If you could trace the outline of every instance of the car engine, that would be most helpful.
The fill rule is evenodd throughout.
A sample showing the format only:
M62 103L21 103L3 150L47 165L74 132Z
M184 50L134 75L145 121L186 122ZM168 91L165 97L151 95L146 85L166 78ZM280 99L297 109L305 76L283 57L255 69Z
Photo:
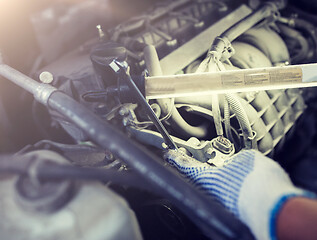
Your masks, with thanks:
M215 168L223 166L224 161L244 149L256 149L280 163L296 185L317 193L316 128L317 96L315 87L224 92L217 94L190 94L168 95L173 79L187 77L188 82L182 86L190 92L197 83L195 76L220 74L233 86L238 83L236 71L252 69L255 76L247 80L262 85L257 69L282 69L295 65L315 63L317 59L316 4L308 1L264 0L166 0L162 1L126 0L86 0L82 1L34 1L26 18L28 22L16 33L23 46L6 48L5 37L0 42L0 76L1 80L0 113L0 151L0 171L3 176L0 182L1 239L240 239L254 239L250 230L219 203L208 198L164 161L168 149L175 149ZM151 92L150 80L160 88ZM158 97L158 91L165 96Z

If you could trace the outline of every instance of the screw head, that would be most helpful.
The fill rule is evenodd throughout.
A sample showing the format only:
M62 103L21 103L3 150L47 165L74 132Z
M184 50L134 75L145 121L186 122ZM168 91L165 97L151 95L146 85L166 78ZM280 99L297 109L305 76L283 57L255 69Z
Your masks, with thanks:
M49 84L53 82L54 78L53 74L47 71L43 71L45 72L42 72L39 76L40 81L43 83Z

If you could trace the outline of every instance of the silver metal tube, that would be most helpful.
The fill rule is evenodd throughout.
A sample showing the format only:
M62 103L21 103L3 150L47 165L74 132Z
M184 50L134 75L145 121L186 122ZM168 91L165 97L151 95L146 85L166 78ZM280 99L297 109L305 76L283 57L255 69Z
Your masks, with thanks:
M40 83L37 82L18 71L9 66L5 64L0 64L0 75L7 79L24 89L33 94L35 93L37 88L39 87Z
M49 97L53 92L58 91L58 90L50 85L37 82L34 79L30 78L22 73L9 66L5 64L0 64L0 76L1 76L9 80L27 91L34 95L35 99L45 105L46 105Z

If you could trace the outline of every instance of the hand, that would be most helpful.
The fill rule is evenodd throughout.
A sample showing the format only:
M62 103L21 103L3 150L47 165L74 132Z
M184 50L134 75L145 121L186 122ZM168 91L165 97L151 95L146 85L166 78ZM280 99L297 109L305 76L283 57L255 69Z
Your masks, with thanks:
M165 158L170 164L174 166L183 174L195 185L209 195L217 199L247 225L248 225L257 239L276 239L276 218L282 206L289 198L297 196L308 196L309 193L294 186L286 172L281 168L279 164L261 154L262 153L252 150L242 151L226 161L224 167L213 167L206 163L202 163L178 151L171 150L165 154Z

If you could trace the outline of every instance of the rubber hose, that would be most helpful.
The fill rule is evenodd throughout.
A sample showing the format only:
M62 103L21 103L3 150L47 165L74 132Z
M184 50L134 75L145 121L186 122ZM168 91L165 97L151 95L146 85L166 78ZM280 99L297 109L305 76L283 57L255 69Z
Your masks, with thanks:
M213 118L216 129L217 136L223 136L223 129L221 119L221 115L219 105L219 96L217 94L213 94L215 95L212 95L212 110Z
M234 114L235 114L238 121L242 130L243 136L245 141L246 141L253 138L253 134L251 126L248 118L246 113L243 108L237 96L233 94L226 94L225 96Z
M233 142L233 138L231 130L230 117L230 112L228 100L227 100L225 96L223 99L224 118L224 122L226 137L232 142Z
M297 55L291 57L292 63L299 63L304 60L305 60L308 54L309 50L309 45L307 41L298 31L287 26L283 24L278 24L278 26L280 29L283 35L285 35L285 36L296 40L300 46L300 49Z
M129 172L125 171L121 172L116 171L118 170L87 167L81 167L57 163L53 162L54 160L49 160L43 159L43 162L42 162L36 166L36 176L39 180L48 181L72 180L91 181L97 181L95 180L106 182L110 181L116 184L124 185L141 189L151 192L157 189L152 189L146 184L142 178L134 173ZM22 155L17 155L13 156L7 155L0 155L0 174L8 174L8 173L21 175L24 176L28 176L30 172L30 166L31 168L34 161L34 159L25 157Z
M207 134L207 127L204 125L196 126L192 126L187 123L180 114L174 104L173 102L172 105L170 99L157 99L157 102L160 106L163 113L167 114L171 111L171 116L169 120L177 132L181 133L185 137L190 137L194 136L198 138L204 138ZM161 76L163 75L156 49L153 45L149 45L143 49L144 53L145 63L149 72L150 76Z
M307 21L302 19L294 19L294 27L300 29L304 30L311 38L314 44L315 48L315 54L316 56L317 46L317 42L316 29L314 25Z
M220 205L203 195L190 184L182 179L180 176L176 175L174 170L169 167L164 165L159 158L155 156L150 152L104 121L85 107L62 92L53 92L48 101L48 106L69 119L77 126L84 131L91 140L102 148L110 151L116 156L124 161L143 177L149 184L153 184L169 198L186 215L209 237L215 239L221 238L225 236L231 239L250 239L249 231L237 219L233 219L231 214L220 207ZM244 236L236 236L241 234Z

